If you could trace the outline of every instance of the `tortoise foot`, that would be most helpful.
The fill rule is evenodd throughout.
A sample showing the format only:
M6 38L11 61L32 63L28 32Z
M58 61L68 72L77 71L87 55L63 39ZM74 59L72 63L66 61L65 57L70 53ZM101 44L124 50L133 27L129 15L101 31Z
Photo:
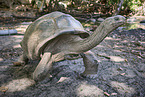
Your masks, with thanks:
M40 61L32 75L33 80L37 81L36 82L44 80L47 76L48 79L50 76L49 72L52 66L51 53L48 52L44 53L44 55L42 57L41 61Z

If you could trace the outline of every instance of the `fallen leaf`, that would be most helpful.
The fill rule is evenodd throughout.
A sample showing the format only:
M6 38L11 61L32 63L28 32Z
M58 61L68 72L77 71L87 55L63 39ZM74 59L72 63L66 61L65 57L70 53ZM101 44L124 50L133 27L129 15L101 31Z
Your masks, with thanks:
M125 75L125 73L120 74L123 75Z
M8 87L6 87L2 86L1 88L0 86L0 91L1 91L5 93L8 89Z
M106 92L104 92L104 95L109 96L110 96L110 94Z
M61 77L57 83L59 83L65 81L65 80L70 78L67 77Z

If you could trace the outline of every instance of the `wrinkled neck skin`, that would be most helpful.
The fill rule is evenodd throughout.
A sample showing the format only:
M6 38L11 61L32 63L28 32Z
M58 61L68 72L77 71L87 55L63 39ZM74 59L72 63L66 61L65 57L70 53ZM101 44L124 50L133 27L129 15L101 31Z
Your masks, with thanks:
M103 40L108 34L119 26L123 24L124 24L126 19L122 16L113 16L115 17L107 18L103 23L102 22L99 26L94 32L94 33L89 36L88 38L83 39L79 38L81 39L77 41L73 41L73 43L69 44L69 48L65 50L61 51L61 52L54 55L53 56L55 60L54 62L56 61L63 60L65 55L76 54L82 53L87 51L93 48L99 44L99 43L103 41Z
M114 30L119 26L125 23L125 18L122 16L116 16L109 18L104 21L104 22L99 25L99 26L89 37L77 42L76 44L75 42L73 46L76 48L71 50L75 52L79 52L77 53L81 52L79 53L84 52L85 52L93 48L99 44L99 43L103 41L103 40L110 32Z

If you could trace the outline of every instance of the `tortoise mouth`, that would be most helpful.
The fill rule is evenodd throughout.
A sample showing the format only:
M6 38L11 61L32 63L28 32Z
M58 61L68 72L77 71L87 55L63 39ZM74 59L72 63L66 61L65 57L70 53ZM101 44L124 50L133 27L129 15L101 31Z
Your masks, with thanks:
M90 35L87 33L82 33L78 35L83 39L88 38Z

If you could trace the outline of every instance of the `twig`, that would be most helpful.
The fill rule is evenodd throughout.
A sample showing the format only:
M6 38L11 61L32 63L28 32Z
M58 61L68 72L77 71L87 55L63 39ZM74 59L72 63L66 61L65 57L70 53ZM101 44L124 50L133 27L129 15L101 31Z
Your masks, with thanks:
M108 56L97 54L97 56L103 57L107 59L112 59Z

